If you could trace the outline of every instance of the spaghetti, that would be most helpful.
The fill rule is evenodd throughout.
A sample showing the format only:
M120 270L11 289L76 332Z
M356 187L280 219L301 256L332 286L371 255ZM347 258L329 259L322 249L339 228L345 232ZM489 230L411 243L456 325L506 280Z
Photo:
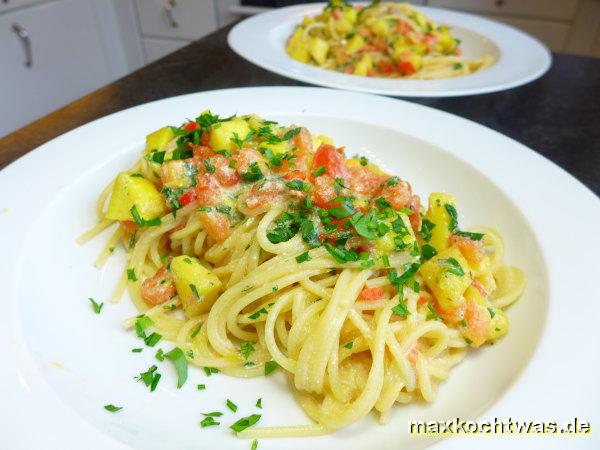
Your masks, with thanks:
M465 59L459 46L461 42L452 36L448 27L444 25L437 25L422 13L407 3L373 2L367 6L360 5L352 6L343 1L335 0L329 2L321 14L315 17L306 16L288 40L286 50L289 56L298 61L334 71L363 76L418 79L437 79L465 75L488 68L496 62L490 54L474 59Z
M395 403L433 402L439 385L472 348L496 341L509 330L504 309L520 297L526 282L520 269L503 265L503 244L499 233L486 227L463 232L459 226L455 198L448 194L432 193L426 210L408 182L387 174L363 157L349 158L325 136L312 136L305 127L283 126L253 115L223 119L208 112L179 127L165 127L148 136L144 154L131 170L120 173L102 193L97 203L98 225L79 240L86 241L117 221L118 225L96 264L101 267L119 242L127 252L127 265L115 292L116 302L126 287L135 306L150 319L163 338L175 341L190 363L239 377L262 376L279 366L287 375L290 390L314 424L271 428L249 428L238 433L243 437L307 436L327 433L355 422L375 409L385 424Z

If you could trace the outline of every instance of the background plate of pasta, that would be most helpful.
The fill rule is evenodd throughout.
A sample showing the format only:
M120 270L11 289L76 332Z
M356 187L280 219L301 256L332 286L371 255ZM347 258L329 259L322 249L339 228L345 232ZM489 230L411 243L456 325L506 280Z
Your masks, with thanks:
M570 176L520 144L472 122L425 107L369 95L315 88L255 88L205 92L158 101L105 117L55 139L6 168L0 175L5 256L2 260L4 312L0 317L0 346L4 360L0 388L10 429L2 430L10 448L42 448L46 446L108 448L425 448L437 440L408 434L407 421L513 417L598 420L596 303L599 262L591 250L600 247L594 228L600 218L599 200ZM441 443L466 448L503 442L482 438ZM29 185L26 200L14 191L43 170L45 175ZM548 445L548 440L531 441L527 446Z
M306 82L329 87L400 96L452 96L477 94L507 89L532 81L545 73L551 65L551 57L547 48L534 38L512 27L477 16L440 9L393 2L350 3L334 0L327 3L299 5L278 9L246 19L231 30L228 39L231 48L241 56L262 67L285 76Z

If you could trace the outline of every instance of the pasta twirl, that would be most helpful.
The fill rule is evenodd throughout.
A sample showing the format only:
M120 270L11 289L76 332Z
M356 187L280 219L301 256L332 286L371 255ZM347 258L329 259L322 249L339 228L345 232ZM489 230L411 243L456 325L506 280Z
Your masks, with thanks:
M419 79L437 79L465 75L488 68L495 63L493 56L487 54L475 59L467 59L462 56L460 41L452 36L449 27L442 25L438 26L421 12L407 3L398 3L373 1L368 6L360 5L353 6L341 0L331 0L319 16L312 17L306 16L287 41L286 48L288 55L297 61L340 72L362 76Z
M117 227L96 264L101 266L119 242L127 252L127 265L114 295L117 301L125 289L140 312L149 317L162 337L175 342L190 363L238 377L262 376L278 367L286 374L291 392L314 424L245 429L238 434L243 437L307 436L327 433L351 424L375 410L384 424L395 403L434 402L439 385L471 349L496 341L508 331L508 319L503 309L517 299L525 287L525 277L519 269L503 265L503 242L498 232L487 228L464 230L458 224L457 200L449 194L431 193L426 209L408 182L384 172L363 157L348 158L327 136L314 136L304 127L283 125L251 115L222 119L207 111L178 127L166 127L148 135L145 152L133 168L118 175L98 198L98 225L80 238L83 242L114 223Z

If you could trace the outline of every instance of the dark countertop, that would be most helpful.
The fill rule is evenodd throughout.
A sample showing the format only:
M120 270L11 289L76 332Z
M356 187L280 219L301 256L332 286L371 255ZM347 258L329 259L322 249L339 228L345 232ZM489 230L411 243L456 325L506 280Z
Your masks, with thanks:
M487 126L516 140L535 150L568 171L600 196L600 60L554 53L554 62L548 73L541 78L524 86L492 94L450 98L408 100L450 112ZM5 137L0 139L0 167L7 165L22 155L53 138L92 120L123 109L162 98L200 91L234 87L280 85L302 86L306 84L271 73L248 62L229 49L226 39L230 27L226 27L172 54L102 88Z

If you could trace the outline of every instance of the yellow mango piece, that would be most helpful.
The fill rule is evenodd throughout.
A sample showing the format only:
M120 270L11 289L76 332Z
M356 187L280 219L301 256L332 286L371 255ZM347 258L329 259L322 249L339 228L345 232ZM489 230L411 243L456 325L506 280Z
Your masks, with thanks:
M321 145L322 144L334 145L334 143L332 139L327 136L323 135L312 135L312 138L313 148L316 152Z
M163 163L161 167L162 179L164 182L164 187L177 188L187 188L193 186L196 173L195 163L181 160L171 160Z
M210 139L210 144L213 149L224 149L233 150L237 148L237 146L232 140L235 132L240 140L244 140L251 131L247 121L240 118L235 118L228 121L220 122L211 126Z
M136 176L126 172L122 172L117 177L113 187L111 196L106 215L107 219L124 221L133 220L131 209L135 206L140 216L146 220L150 220L160 216L166 213L167 209L162 195L151 182L142 177Z
M344 17L343 17L334 22L334 27L337 32L343 36L351 32L353 28L353 23L349 20Z
M303 34L304 30L302 27L298 27L290 38L287 45L286 50L289 56L298 61L304 63L308 63L310 59L310 54L307 46L303 38Z
M264 142L259 145L259 149L267 149L272 151L276 155L288 152L290 149L288 142L284 142L270 143Z
M379 37L384 37L390 33L390 26L387 20L379 20L371 26L371 30Z
M451 218L446 205L450 205L456 208L456 199L452 195L440 193L433 193L429 195L428 208L425 218L435 225L431 233L431 238L428 243L434 247L438 253L449 247L448 246L448 239L451 233L449 229Z
M345 19L352 24L356 23L358 16L358 12L356 9L352 8L344 8L343 15L344 19Z
M468 263L456 247L451 247L433 257L421 266L420 272L425 282L438 301L443 310L449 310L457 307L464 303L463 295L472 282L472 278L468 270Z
M410 251L416 240L416 238L412 229L409 218L404 213L399 213L399 217L405 227L397 227L402 230L399 234L395 231L393 222L389 221L383 221L390 227L390 231L382 236L373 241L378 255L382 255L399 251ZM396 239L401 236L400 240Z
M351 54L353 54L361 50L365 46L365 42L364 38L360 35L358 34L354 34L348 41L346 45L346 53Z
M509 323L508 318L503 310L496 308L489 308L493 311L494 315L491 319L488 325L488 340L494 341L506 334L509 328Z
M185 313L187 317L193 317L203 313L209 311L217 298L222 284L218 277L199 262L198 258L181 255L172 259L170 266L177 292Z
M366 76L368 72L372 69L372 59L370 55L369 54L366 54L362 55L358 63L356 64L354 72L355 75Z
M313 59L320 65L324 64L327 57L327 53L329 49L329 44L325 40L318 37L313 37L309 39L308 47L309 51Z
M170 127L164 127L146 136L146 141L145 154L154 150L162 151L167 145L175 136L173 132Z

